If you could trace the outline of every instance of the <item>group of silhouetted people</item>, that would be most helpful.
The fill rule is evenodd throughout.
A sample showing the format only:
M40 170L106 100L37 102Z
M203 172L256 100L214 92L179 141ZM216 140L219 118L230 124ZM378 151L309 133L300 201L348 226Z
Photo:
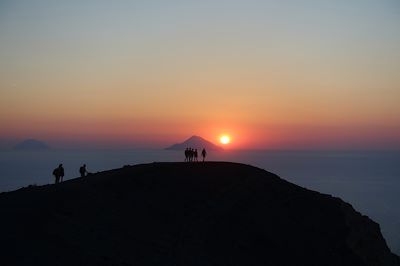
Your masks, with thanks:
M184 154L185 152L185 162L198 162L198 153L197 149L190 148L186 148ZM57 184L61 182L63 182L63 178L65 174L63 164L59 164L59 166L53 170L53 174L55 178L55 184ZM86 164L84 164L79 168L79 172L81 177L85 177L89 173L86 168ZM207 151L203 148L201 153L202 159L203 163L204 162L207 155Z
M184 154L185 152L185 162L198 162L198 153L197 149L190 148L186 148ZM207 154L206 149L205 151L204 147L201 153L202 157L202 161L204 162Z
M59 166L53 170L53 174L55 178L55 184L62 182L63 182L63 178L65 173L64 172L63 164L59 164ZM84 164L79 168L79 172L81 177L85 177L88 173L89 174L87 170L86 169L86 164Z

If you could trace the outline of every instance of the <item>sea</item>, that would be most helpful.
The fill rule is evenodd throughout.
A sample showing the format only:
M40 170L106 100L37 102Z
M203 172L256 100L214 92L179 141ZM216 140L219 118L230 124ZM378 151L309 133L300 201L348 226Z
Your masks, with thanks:
M392 251L400 256L400 151L222 151L222 152L208 152L207 160L216 161L229 161L250 164L274 173L284 179L303 187L340 198L349 203L358 211L380 224L382 233ZM119 168L125 165L166 161L183 161L185 155L180 151L156 150L57 150L35 151L18 151L10 150L0 151L0 192L10 191L31 185L41 185L53 183L52 170L62 162L65 169L65 180L72 179L79 176L79 167L85 163L88 171L93 173L105 170Z

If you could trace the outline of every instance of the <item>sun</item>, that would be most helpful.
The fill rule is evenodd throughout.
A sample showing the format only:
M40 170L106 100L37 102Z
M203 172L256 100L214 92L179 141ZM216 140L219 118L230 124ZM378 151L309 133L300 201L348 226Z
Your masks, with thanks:
M231 141L229 136L228 135L224 135L220 137L220 142L225 145L230 143L230 141Z

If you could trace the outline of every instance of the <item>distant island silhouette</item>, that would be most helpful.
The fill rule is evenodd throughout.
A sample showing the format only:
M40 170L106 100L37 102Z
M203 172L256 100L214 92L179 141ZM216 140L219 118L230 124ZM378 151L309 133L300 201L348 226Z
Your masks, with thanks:
M351 205L337 198L306 189L290 183L267 171L244 164L224 162L183 163L156 163L128 166L66 181L57 185L34 186L0 194L1 217L0 222L0 249L2 265L142 265L176 265L183 266L206 265L236 266L255 265L285 265L364 266L400 266L399 257L391 253L382 235L378 224L354 210Z
M166 148L166 150L180 150L182 151L189 147L191 148L200 150L200 151L204 148L208 151L223 151L223 147L218 146L211 142L199 136L194 135L189 138L183 142L181 143L174 144Z
M45 142L34 139L27 139L23 141L14 146L14 150L34 151L43 150L48 150L49 148L49 147Z

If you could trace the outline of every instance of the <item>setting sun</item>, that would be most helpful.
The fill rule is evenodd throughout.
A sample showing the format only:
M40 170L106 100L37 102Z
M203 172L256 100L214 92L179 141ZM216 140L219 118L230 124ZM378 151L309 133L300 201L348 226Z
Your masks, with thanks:
M226 135L224 135L220 137L220 142L225 145L230 143L230 137Z

